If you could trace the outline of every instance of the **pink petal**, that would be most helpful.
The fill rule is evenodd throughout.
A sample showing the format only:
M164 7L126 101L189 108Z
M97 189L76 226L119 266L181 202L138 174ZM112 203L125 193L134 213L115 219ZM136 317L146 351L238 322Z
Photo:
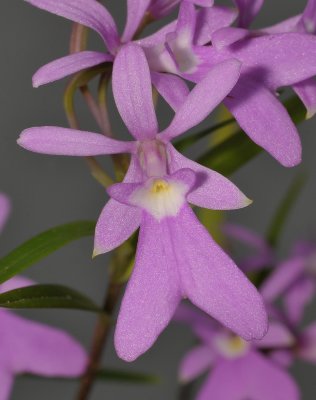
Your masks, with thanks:
M149 9L150 13L154 16L155 19L160 19L167 15L179 4L181 0L152 0L151 5Z
M296 84L292 87L296 93L300 98L304 104L307 110L307 114L306 118L308 119L314 116L316 112L316 82L315 78L311 78L309 79L304 81Z
M294 346L295 342L295 338L285 325L278 322L273 321L269 323L269 328L267 333L261 340L257 340L253 342L256 347L262 349L269 348L267 349L277 348L275 349Z
M36 283L34 281L26 277L22 276L16 276L12 278L5 282L0 285L0 293L2 293L16 289L33 285Z
M171 173L183 168L188 168L197 173L197 181L194 189L187 197L188 201L198 206L211 209L223 210L224 209L238 209L249 205L251 202L235 185L226 178L218 173L200 165L197 163L188 159L175 150L173 146L169 143L168 148L170 161L169 166Z
M265 300L268 302L272 302L280 296L303 275L306 265L306 259L303 257L295 257L297 258L292 258L280 264L270 276L262 285L260 292Z
M154 33L150 35L135 41L135 43L136 43L145 49L145 48L154 46L159 45L164 45L166 37L167 34L175 31L177 23L177 21L175 20L165 25L160 29Z
M293 363L294 359L294 355L292 351L293 350L275 350L271 352L270 351L269 357L271 360L279 366L283 368L289 368Z
M267 331L267 315L261 297L256 289L218 245L212 239L207 231L199 222L192 211L188 206L184 206L179 215L170 224L174 249L179 267L183 294L190 299L192 303L247 340L254 339L261 339Z
M139 227L141 219L141 212L138 208L122 204L112 199L110 199L103 209L98 220L95 231L94 250L93 254L96 255L108 252L119 246L131 236ZM127 183L132 182L139 182L142 178L142 172L135 157L132 157L130 165L127 174L126 174L123 182Z
M176 266L177 262L171 245L173 238L168 226L168 219L164 219L159 223L149 215L144 214L140 231L134 270L128 284L121 306L115 332L115 347L119 356L126 361L132 361L151 347L161 332L170 321L180 301L181 297L179 278Z
M304 331L301 340L301 345L298 351L299 356L304 360L310 362L314 364L316 363L316 322L312 322Z
M127 0L127 19L123 34L121 39L123 43L131 41L141 23L148 8L152 0Z
M196 27L195 38L195 44L200 45L204 45L210 42L212 37L213 33L219 29L230 26L235 20L237 16L236 10L226 7L212 6L214 7L204 8L199 11L197 15Z
M177 111L184 102L186 98L190 92L187 85L184 80L179 77L175 75L168 74L155 72L152 72L151 75L152 82L155 87L159 93L172 108Z
M10 399L10 396L13 384L13 380L14 378L12 372L6 369L4 365L1 365L0 372L0 400L6 400Z
M226 99L225 104L236 119L241 127L254 142L266 150L284 166L288 167L292 167L300 163L301 159L301 142L296 128L286 110L279 100L267 89L262 85L250 79L249 77L243 76Z
M9 198L5 194L1 193L0 194L0 232L2 231L6 223L9 216L11 210L11 206Z
M180 381L184 383L189 382L197 378L206 371L212 366L214 360L214 356L210 347L208 346L202 345L197 347L196 347L189 351L185 356L182 361L180 365L179 376Z
M113 92L115 101L122 118L132 135L139 140L143 140L152 138L158 133L158 125L152 98L151 77L146 57L142 49L136 44L131 43L121 47L115 59L113 69Z
M245 38L250 34L248 30L246 29L230 27L225 27L223 28L218 30L213 33L212 38L212 45L216 47L216 48L220 50L222 48L228 46L241 40Z
M264 0L234 0L235 3L239 10L239 26L245 28L247 28L251 23L260 10L264 2Z
M129 153L134 151L136 143L119 141L105 137L104 135L90 132L58 127L48 126L44 126L42 127L35 127L24 130L17 141L20 146L31 151L44 154L78 156L91 156L108 154Z
M206 383L197 397L197 400L208 400L211 398L218 400L242 400L246 399L267 400L299 400L300 396L298 388L293 378L286 372L275 365L259 353L251 352L247 356L228 361L224 361L218 364L213 370Z
M16 373L32 373L44 376L78 376L83 373L87 360L87 356L81 345L73 338L63 331L18 317L10 313L7 313L6 322L7 333L4 344L8 350L10 357L8 361L10 368Z
M301 15L297 15L293 17L291 17L281 22L266 28L260 30L261 33L270 34L286 33L290 32L294 32L297 30L297 26L301 18Z
M287 311L287 315L289 319L292 323L296 325L302 320L304 312L306 307L312 300L315 294L316 288L315 281L311 278L306 276L301 278L294 284L290 288L284 296L283 300Z
M309 33L314 34L316 33L316 1L314 0L308 0L304 11L301 19L298 24L298 29L302 30L301 31Z
M72 74L102 63L105 62L109 62L113 61L113 56L103 53L92 51L84 51L75 53L53 61L45 65L38 70L34 75L32 80L34 87L38 87L44 84L50 83L56 81Z
M114 52L119 45L119 39L117 29L114 20L105 7L100 4L95 0L25 0L29 3L39 8L81 24L90 28L97 32L102 38L110 51L110 52Z
M214 108L223 100L235 85L240 75L240 64L237 60L231 59L214 66L203 80L197 84L187 97L185 101L176 113L174 118L171 123L159 136L164 140L169 140L185 132L198 124L209 115Z

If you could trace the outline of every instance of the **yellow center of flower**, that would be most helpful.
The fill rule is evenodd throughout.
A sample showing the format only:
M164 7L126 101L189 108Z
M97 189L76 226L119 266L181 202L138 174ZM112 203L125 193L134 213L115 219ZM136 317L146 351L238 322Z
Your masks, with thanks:
M241 338L237 336L233 336L228 342L228 346L230 350L234 353L236 353L243 352L243 351L247 345L245 341Z
M156 179L153 183L151 190L152 193L155 194L156 194L169 191L170 187L169 183L164 180L160 179Z

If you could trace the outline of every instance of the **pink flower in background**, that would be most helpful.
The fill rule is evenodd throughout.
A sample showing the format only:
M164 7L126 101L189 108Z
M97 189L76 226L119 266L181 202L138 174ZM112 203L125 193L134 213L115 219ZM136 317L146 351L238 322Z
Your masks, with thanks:
M64 331L22 318L9 311L0 308L0 400L9 400L14 380L15 375L27 373L50 377L79 377L84 371L87 359L86 353L82 347L77 341ZM32 285L32 281L23 277L15 277L0 285L0 293L27 286ZM4 195L0 193L0 229L2 229L3 225L9 214L10 204L8 198Z
M166 47L164 53L158 59L156 53L153 58L148 57L152 69L157 70L160 63L160 71L177 73L189 80L197 82L204 77L211 67L224 60L234 58L240 61L242 65L241 74L237 84L225 99L224 104L234 116L240 126L254 142L266 150L283 165L289 167L297 165L301 160L301 145L299 136L296 128L285 108L278 99L276 94L277 88L294 85L316 75L316 36L294 32L271 34L260 34L252 36L252 32L241 28L236 28L223 24L214 31L204 29L198 24L197 13L191 2L182 1L175 30L166 34ZM196 32L208 31L208 41L199 40ZM213 19L205 18L204 25L212 27Z
M268 356L263 354L260 350L272 352L282 351L293 346L295 339L285 326L276 322L271 322L268 332L263 339L249 343L220 326L213 320L193 309L182 305L178 310L175 316L175 320L189 325L200 342L197 346L188 352L181 363L179 375L181 382L186 383L195 379L210 369L211 370L196 398L198 400L207 400L211 399L222 400L242 400L246 399L267 400L298 400L300 397L298 388L293 378L281 366Z
M115 59L113 75L113 93L119 112L132 135L136 138L137 142L121 142L96 134L54 127L31 128L22 133L18 141L21 146L40 153L72 155L94 155L132 152L131 163L123 183L109 187L111 198L103 210L97 224L95 238L95 253L100 254L112 250L124 242L140 225L140 233L135 266L121 306L115 338L117 352L124 360L133 360L148 349L168 323L182 297L189 297L192 302L247 339L260 338L265 334L267 326L266 314L260 295L232 261L212 239L194 215L187 202L211 209L235 209L249 205L249 200L226 178L184 157L173 148L169 141L201 122L227 94L236 83L239 75L240 64L234 60L228 60L210 70L206 77L183 99L175 105L176 112L171 124L160 133L152 100L150 72L143 49L134 44L128 44L121 48Z

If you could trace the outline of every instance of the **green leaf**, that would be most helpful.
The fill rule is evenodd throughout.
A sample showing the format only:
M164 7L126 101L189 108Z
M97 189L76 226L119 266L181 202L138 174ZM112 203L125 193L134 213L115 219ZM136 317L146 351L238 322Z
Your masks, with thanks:
M252 159L263 150L248 138L248 137L242 130L238 130L236 133L223 142L205 152L197 161L199 163L218 172L227 176L232 174ZM306 111L300 100L296 97L292 97L284 103L292 119L296 124L301 122L305 119Z
M159 383L159 377L151 375L142 373L126 371L118 370L107 369L103 369L97 372L97 379L101 379L121 382L136 383L140 383L155 384Z
M276 246L283 228L291 211L297 200L301 192L306 181L306 175L300 174L294 180L288 190L278 207L273 218L267 233L267 239L268 243L272 246Z
M75 309L89 311L101 312L102 310L91 300L77 291L62 285L42 284L44 285L33 285L26 287L16 289L0 294L0 307L17 309L26 308L56 308Z
M78 221L55 227L36 236L22 244L0 260L0 283L5 281L24 270L35 263L39 261L68 243L86 236L91 236L94 234L95 222L89 221Z

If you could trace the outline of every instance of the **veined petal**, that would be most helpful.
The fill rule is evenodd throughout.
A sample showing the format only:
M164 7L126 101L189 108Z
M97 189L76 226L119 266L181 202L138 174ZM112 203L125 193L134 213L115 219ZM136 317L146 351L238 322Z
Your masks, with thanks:
M20 146L31 151L44 154L78 156L91 156L108 154L129 153L134 151L136 146L134 142L124 142L108 138L103 135L95 133L67 128L47 126L35 127L24 130L17 141Z
M194 188L187 196L187 200L191 203L201 207L217 210L234 209L242 208L251 204L251 201L229 180L220 174L184 157L169 143L168 148L170 161L169 164L170 172L174 172L183 168L188 168L192 170L196 173L196 182Z
M267 151L285 167L292 167L300 163L301 159L301 142L296 128L286 110L279 100L269 90L259 83L250 79L243 75L228 97L225 100L225 104L236 119L241 127L253 141Z
M6 223L9 216L11 210L11 206L9 198L4 193L0 193L0 232L2 231Z
M287 316L292 323L297 324L301 321L306 307L312 300L314 296L316 289L315 281L310 277L305 276L301 278L293 285L291 287L284 296L283 299L287 312Z
M110 52L114 52L119 45L119 38L116 26L114 20L105 7L100 4L95 0L89 0L88 2L85 0L24 0L27 2L39 8L81 24L86 26L94 30L102 37Z
M144 17L145 14L152 0L127 0L127 19L123 34L121 39L123 43L129 42L132 39Z
M314 116L316 112L316 82L315 78L311 78L296 84L293 87L294 90L304 104L307 110L307 113L306 118L308 119Z
M149 9L150 13L154 16L155 19L159 19L162 18L167 15L179 4L181 0L151 0L151 5Z
M152 138L158 133L158 125L152 98L151 78L147 60L142 48L135 44L132 43L122 46L115 59L113 67L113 92L115 101L122 118L132 135L139 140L143 140Z
M82 346L73 338L61 330L30 321L7 312L6 323L9 328L4 345L8 346L10 357L10 369L16 373L32 373L44 376L78 376L83 373L87 360L87 356Z
M260 295L252 284L225 253L212 239L207 231L199 222L192 211L188 206L184 206L180 213L170 226L173 244L177 257L181 279L183 295L189 298L193 304L200 308L246 340L255 339L261 339L267 331L267 315Z
M306 265L306 257L296 257L288 260L280 264L270 276L263 284L260 290L260 292L265 300L266 302L272 302L281 295L303 275Z
M170 321L180 301L181 297L179 278L177 270L177 262L172 245L173 238L168 226L168 219L164 219L159 223L148 214L144 214L139 236L135 265L132 275L128 283L119 313L115 334L115 347L119 356L126 361L133 361L151 347L159 335Z
M285 325L274 321L269 323L269 328L267 334L260 340L256 340L253 342L256 347L262 349L268 348L269 349L275 348L275 349L287 347L294 345L296 339L295 338Z
M128 205L122 204L113 199L110 199L103 209L98 220L95 232L94 249L93 256L108 252L119 246L133 234L139 227L141 220L141 210L135 207ZM137 160L134 156L132 156L129 168L126 174L123 182L127 183L132 182L139 182L142 178L142 172Z
M203 345L196 347L189 351L185 356L182 361L180 365L179 376L180 382L186 383L191 381L197 378L202 374L208 370L212 365L215 357L210 346Z
M201 9L197 14L196 29L194 43L200 46L204 45L210 42L212 37L213 33L219 29L230 26L234 22L237 17L237 13L235 9L230 8L226 7L215 6Z
M198 124L209 115L212 110L225 98L235 85L239 77L241 64L236 60L232 59L216 65L213 67L204 79L196 85L187 97L185 101L176 113L171 123L159 136L164 140L169 140L183 133Z
M177 111L183 103L190 92L188 87L184 80L179 77L175 75L168 74L155 72L152 72L151 75L152 82L155 87L159 93L172 108Z
M113 61L113 56L109 54L102 53L93 51L83 51L76 53L72 54L53 61L47 64L42 67L33 75L32 81L34 87L38 87L44 84L50 83L56 81L72 74L102 63L105 62L109 62Z
M247 28L251 23L260 10L263 4L264 0L234 0L235 3L239 10L239 22L238 24L240 27Z
M196 400L208 400L211 398L218 400L241 400L245 399L268 400L300 400L299 390L293 378L285 371L277 366L262 355L256 352L250 352L247 356L228 361L222 361L214 368L207 381L198 395Z
M158 45L164 45L166 37L167 34L175 31L177 23L177 21L175 20L164 26L160 29L154 33L150 35L140 39L136 40L135 43L136 43L142 47L145 48Z

